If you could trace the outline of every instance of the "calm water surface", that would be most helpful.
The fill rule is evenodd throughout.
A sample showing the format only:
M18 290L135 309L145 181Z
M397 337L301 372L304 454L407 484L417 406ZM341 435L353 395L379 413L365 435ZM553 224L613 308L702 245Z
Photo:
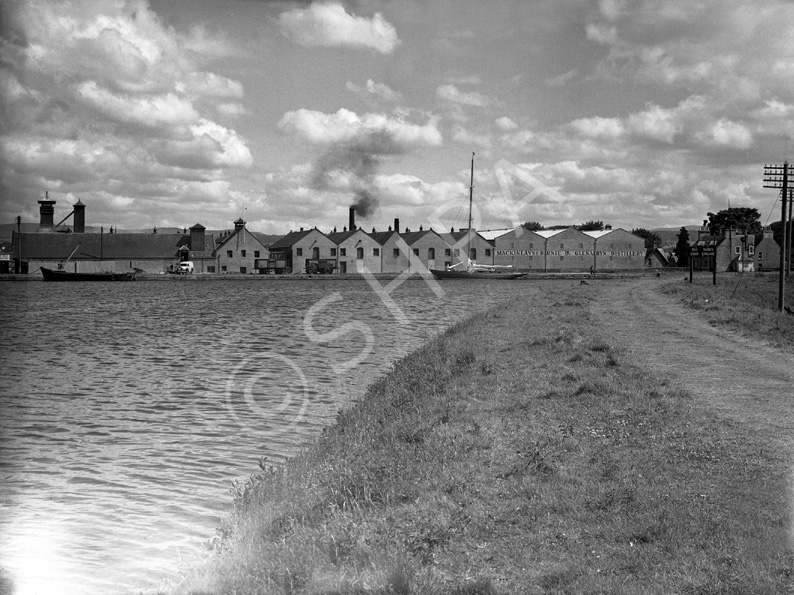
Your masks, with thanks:
M528 292L528 282L457 281L440 285L419 280L371 285L367 281L303 280L176 280L125 284L1 283L0 292L4 311L0 419L0 576L14 585L16 595L107 595L148 592L179 578L180 563L204 552L222 516L231 509L231 484L255 472L261 457L279 463L333 418L338 410L362 396L367 385L398 359L464 316Z

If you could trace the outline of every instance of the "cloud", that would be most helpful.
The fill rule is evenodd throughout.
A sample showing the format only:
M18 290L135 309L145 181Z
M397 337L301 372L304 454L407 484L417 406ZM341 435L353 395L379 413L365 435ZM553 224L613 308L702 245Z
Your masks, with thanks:
M579 72L578 69L571 69L555 77L546 78L545 82L548 86L553 87L560 87L564 86L569 82L578 76Z
M458 104L476 107L485 107L499 104L498 100L476 92L462 92L454 84L446 84L438 87L436 91L437 96L445 100Z
M86 103L106 116L117 121L131 123L155 128L165 125L173 125L188 124L198 120L199 115L189 100L179 97L174 93L146 97L126 96L119 95L101 87L94 81L85 81L76 88L76 95Z
M424 125L411 124L400 118L393 118L380 114L365 114L359 117L355 112L342 108L332 114L304 109L287 112L278 123L278 127L288 133L297 134L314 144L325 145L336 143L364 143L372 147L374 151L385 153L398 153L409 148L420 146L437 146L441 144L442 138L436 124L436 120L432 118Z
M495 124L496 124L498 128L504 131L509 131L514 130L518 128L518 124L508 117L504 116L495 120Z
M366 101L374 98L393 103L397 103L402 101L402 95L383 83L375 83L372 79L368 79L365 85L358 85L349 81L345 84L347 89Z
M308 8L296 9L281 14L278 19L281 31L287 38L305 47L333 47L370 48L384 54L391 54L400 42L395 27L387 22L380 13L375 13L372 18L358 17L346 12L343 6L336 4L313 3Z

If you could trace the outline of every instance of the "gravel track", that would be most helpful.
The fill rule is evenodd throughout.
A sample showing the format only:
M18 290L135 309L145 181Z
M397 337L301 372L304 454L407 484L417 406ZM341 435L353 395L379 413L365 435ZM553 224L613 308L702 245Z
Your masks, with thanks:
M655 377L664 377L674 385L691 393L699 404L721 415L748 425L756 433L768 440L770 447L784 449L794 456L794 362L792 356L751 338L711 326L694 311L658 291L665 281L647 278L639 280L592 282L598 297L591 305L591 315L610 342L617 344L628 359L651 371Z

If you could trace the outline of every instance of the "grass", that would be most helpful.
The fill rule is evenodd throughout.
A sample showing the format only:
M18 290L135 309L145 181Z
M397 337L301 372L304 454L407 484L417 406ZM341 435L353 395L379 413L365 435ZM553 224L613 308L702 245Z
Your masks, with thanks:
M668 284L664 289L667 293L675 296L690 307L699 311L712 325L723 326L768 343L774 347L794 352L794 315L779 312L779 277L777 273L747 273L740 275L734 273L718 275L717 286L713 285L711 275L697 277L691 285L688 281ZM794 309L794 277L785 282L784 304Z
M236 490L235 509L223 525L215 552L189 572L175 594L406 594L492 595L505 593L788 594L794 581L791 503L787 461L738 424L716 419L696 408L690 397L628 362L619 349L600 338L586 308L594 290L567 286L565 292L553 289L461 324L394 366L394 370L371 387L363 403L338 415L337 423L282 468L267 466Z

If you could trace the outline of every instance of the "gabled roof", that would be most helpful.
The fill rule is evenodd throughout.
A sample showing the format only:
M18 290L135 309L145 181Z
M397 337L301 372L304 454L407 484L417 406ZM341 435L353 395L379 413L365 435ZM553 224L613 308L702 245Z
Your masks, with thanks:
M431 229L421 231L401 233L400 235L405 242L409 245L414 243L426 235L432 233L438 236L439 235Z
M310 230L291 231L269 246L271 250L278 249L289 248L316 229L308 229Z
M492 241L501 236L516 230L511 228L511 229L485 230L477 231L481 236L488 241ZM530 231L529 229L525 231Z
M369 235L378 243L382 246L386 244L395 234L399 236L396 231L390 230L389 231L379 232L370 233Z
M555 229L539 230L533 232L547 239L565 231L573 228L567 228L563 229Z
M239 227L233 231L227 236L221 238L215 250L220 250L229 242L234 238L238 236L244 237L244 241L253 241L263 248L267 250L267 247L254 235L249 231L243 227Z
M366 235L366 233L359 229L350 230L341 232L333 232L326 234L329 239L338 245L351 237L360 231Z

